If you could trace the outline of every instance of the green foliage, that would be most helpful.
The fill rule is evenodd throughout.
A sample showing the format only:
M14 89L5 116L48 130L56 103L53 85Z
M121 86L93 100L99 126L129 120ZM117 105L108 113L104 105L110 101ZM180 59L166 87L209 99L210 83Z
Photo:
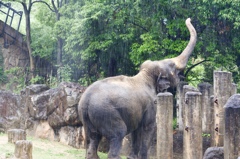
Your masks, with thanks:
M205 69L203 65L199 65L195 67L189 72L189 76L187 76L187 81L189 81L189 84L197 88L197 87L199 83L199 81L203 82L207 82L208 81L209 83L208 79L205 79L206 75ZM194 63L196 63L200 62L201 59L197 59Z
M177 118L174 118L173 121L173 130L176 130L178 125L177 120Z
M52 53L54 52L56 44L56 38L52 33L52 28L40 24L40 25L32 27L34 31L32 31L32 40L31 47L34 48L32 55L36 57L37 56L44 59L52 60Z
M0 83L4 83L3 84L7 82L7 77L4 72L4 70L1 66L0 69Z
M19 93L26 85L25 84L25 77L26 77L25 73L24 68L19 67L15 67L5 71L6 75L8 78L8 84L7 82L6 87L8 90L12 90L14 86L16 88L13 90L15 93Z
M4 84L5 83L7 82L7 76L5 75L4 68L4 64L3 66L4 62L4 61L1 50L1 46L0 49L0 64L1 62L0 69L0 83Z
M72 71L70 66L68 65L66 65L62 67L59 67L58 72L58 74L60 78L60 82L65 81L66 82L70 82L71 81L71 77L73 73L73 71Z
M137 43L133 43L132 46L132 51L130 53L130 58L136 66L138 66L142 63L147 59L149 58L153 60L155 60L159 59L158 54L159 51L160 53L161 46L160 46L158 41L154 39L153 35L149 33L145 33L147 34L142 34L140 37L142 41L142 44Z
M140 64L146 60L159 60L179 55L186 46L189 40L189 33L184 23L186 18L191 17L192 22L196 29L198 34L198 41L187 67L188 68L195 64L199 59L207 61L193 69L188 74L187 80L192 81L193 85L203 81L212 81L213 70L218 69L225 70L233 72L234 83L239 83L240 49L240 30L239 2L235 0L222 1L218 0L211 1L203 0L192 1L172 0L167 1L161 0L144 1L142 0L113 1L99 0L83 0L79 1L71 0L66 3L62 3L59 7L60 19L56 19L56 14L49 10L47 6L41 3L35 3L34 11L34 18L32 26L32 45L33 55L46 60L53 66L61 66L58 71L52 72L49 80L42 81L54 86L60 80L77 81L84 85L88 85L95 81L104 77L113 76L121 74L132 75L136 74ZM57 41L59 37L63 40L62 64L57 63ZM4 80L2 71L0 68L0 81ZM41 79L34 79L34 83L39 80L42 82ZM57 74L61 75L59 80Z
M59 82L57 78L58 77L51 76L47 79L46 84L51 88L56 88L58 86Z
M211 137L211 134L202 133L202 137Z
M42 77L38 75L34 76L36 77L31 78L30 83L33 84L40 84L44 83L44 81L43 77Z

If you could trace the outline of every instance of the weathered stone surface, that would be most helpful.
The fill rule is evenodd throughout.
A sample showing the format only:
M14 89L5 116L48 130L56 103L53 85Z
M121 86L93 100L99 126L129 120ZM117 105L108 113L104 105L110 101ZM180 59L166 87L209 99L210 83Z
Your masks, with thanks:
M43 84L32 84L34 85L27 86L25 91L27 96L38 94L49 89L49 87L47 85Z
M32 120L30 117L27 121L26 119L25 125L26 127L26 131L28 135L33 136L40 138L47 139L53 141L55 140L55 135L54 130L49 124L47 120Z
M50 117L54 112L58 114L59 116L63 116L63 114L67 107L66 94L64 90L59 88L53 88L55 89L50 89L44 92L34 95L28 97L28 101L27 104L29 116L30 117L34 118L36 120L44 120L49 119L49 115Z
M13 143L14 143L18 140L26 140L26 132L24 130L20 129L12 129L8 130L8 142Z
M20 67L24 68L28 66L26 65L29 65L29 58L27 50L26 44L23 39L24 39L24 37L21 33L15 34L17 32L13 31L14 35L12 35L12 37L16 37L16 40L14 40L14 45L11 45L7 47L9 48L4 48L4 39L2 38L0 38L0 52L1 52L4 59L4 68L7 70L12 69L10 68ZM0 29L1 31L4 26L5 28L5 32L7 29L10 33L12 28L7 25L4 24L4 22L0 21ZM6 36L8 42L13 41L10 36ZM24 70L23 68L22 70Z
M77 83L63 82L59 84L59 88L63 88L65 91L67 95L67 101L68 107L73 107L77 105L81 97L81 96L85 89L85 87L81 86Z
M77 110L77 106L82 94L86 88L82 86L81 86L77 83L66 82L62 82L61 84L60 82L59 88L60 88L64 89L67 95L67 104L68 108L65 110L64 115L64 121L68 124L66 125L77 126L81 126L82 124L78 117Z
M224 106L224 108L229 108L227 107L231 108L235 108L233 109L238 108L240 107L240 94L235 94L231 96L228 100Z
M65 126L66 127L61 127L58 133L59 133L59 140L60 142L65 144L68 145L72 146L76 148L84 148L84 134L83 127L79 127Z
M48 118L48 122L50 126L54 129L59 129L60 127L67 126L67 124L64 120L62 116L60 111L56 109Z
M157 159L163 158L168 159L172 159L173 157L173 131L172 127L173 123L172 121L173 117L173 96L171 93L167 92L163 93L158 93L157 96L157 111L156 115L157 129L157 156L156 154Z
M224 117L225 125L224 130L225 128L224 135L224 159L233 159L238 158L240 150L240 128L239 130L240 122L240 94L233 94L228 100L224 107L225 111Z
M78 125L82 125L82 124L79 119L78 116L77 112L77 108L75 107L70 107L69 109L68 107L64 113L64 121L69 125L73 125L71 126Z
M232 73L223 71L214 71L213 77L214 99L214 129L218 130L216 131L214 131L214 133L212 137L214 139L212 144L215 146L219 147L224 145L224 129L225 125L224 118L224 106L228 100L232 95L234 92L232 88Z
M214 108L212 102L211 96L213 95L213 86L211 84L207 83L200 83L198 86L199 91L202 93L202 129L203 133L208 134L210 134L213 126L214 126L213 121L214 123L214 116L213 118L214 111L213 113Z
M20 140L16 142L15 145L15 150L14 154L16 159L32 159L32 143L33 142L24 140Z
M204 159L224 159L224 148L222 147L209 147L205 152L203 158Z
M4 130L5 132L9 129L14 128L23 128L23 122L21 122L23 119L24 108L21 104L21 98L20 96L7 91L0 91L0 129Z
M76 83L62 82L58 88L50 89L48 86L40 84L27 86L26 89L21 91L21 95L16 95L10 92L0 91L0 130L6 131L10 128L20 128L25 129L27 134L33 136L41 138L63 142L74 147L78 148L83 147L83 139L84 137L82 127L81 129L82 124L78 117L77 110L77 106L81 96L85 88Z

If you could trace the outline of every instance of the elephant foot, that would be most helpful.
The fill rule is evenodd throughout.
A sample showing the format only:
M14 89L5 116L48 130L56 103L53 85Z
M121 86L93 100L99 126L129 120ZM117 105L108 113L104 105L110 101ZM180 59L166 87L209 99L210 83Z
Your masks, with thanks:
M89 152L86 158L87 159L100 159L98 155L96 154L91 154Z
M97 156L89 156L85 159L101 159Z
M85 159L101 159L97 156L89 156Z
M127 159L138 159L138 156L136 155L130 155L132 156L127 156Z
M117 157L108 157L108 159L121 159L121 157L119 156L115 156Z

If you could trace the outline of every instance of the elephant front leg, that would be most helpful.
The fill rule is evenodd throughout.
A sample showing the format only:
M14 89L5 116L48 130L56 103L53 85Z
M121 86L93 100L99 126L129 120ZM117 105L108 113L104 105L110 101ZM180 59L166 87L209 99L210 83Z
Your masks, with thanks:
M131 140L131 144L132 148L131 146L131 151L129 155L128 157L127 155L127 159L138 159L138 154L140 149L141 141L141 128L139 129L138 127L138 129L131 133L131 138L130 142Z
M148 151L152 142L152 141L156 127L156 124L154 123L151 124L143 128L142 135L142 137L141 142L142 140L141 148L139 154L140 158L139 156L139 159L148 159Z

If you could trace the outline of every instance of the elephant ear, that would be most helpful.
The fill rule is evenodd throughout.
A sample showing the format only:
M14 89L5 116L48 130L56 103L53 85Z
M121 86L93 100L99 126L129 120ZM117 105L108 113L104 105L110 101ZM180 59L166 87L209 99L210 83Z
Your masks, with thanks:
M157 80L157 84L156 89L157 93L164 92L168 91L167 90L170 86L170 81L168 77L163 75L161 74L163 73L160 73Z

